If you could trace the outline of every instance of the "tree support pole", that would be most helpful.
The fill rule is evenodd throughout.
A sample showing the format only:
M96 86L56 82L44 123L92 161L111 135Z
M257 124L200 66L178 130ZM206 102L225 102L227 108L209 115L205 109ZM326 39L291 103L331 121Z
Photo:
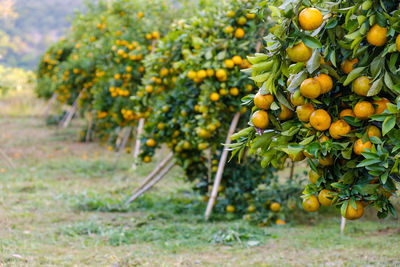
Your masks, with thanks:
M205 220L209 220L208 219L212 211L218 192L218 188L220 184L225 166L226 162L229 151L230 150L224 149L221 156L218 167L218 171L217 172L212 190L212 194L209 200L205 214ZM239 121L240 116L240 112L237 112L234 117L231 123L225 144L228 145L231 143L231 139L230 139L236 128Z
M130 136L132 131L132 127L130 126L128 127L127 127L122 141L120 146L119 147L117 152L116 155L114 163L114 168L115 168L118 162L123 149L125 148Z
M134 162L132 166L132 169L135 170L137 169L137 167L136 163L140 152L140 148L141 144L140 138L143 132L145 120L144 118L141 118L139 121L138 129L136 137L136 141L134 153Z

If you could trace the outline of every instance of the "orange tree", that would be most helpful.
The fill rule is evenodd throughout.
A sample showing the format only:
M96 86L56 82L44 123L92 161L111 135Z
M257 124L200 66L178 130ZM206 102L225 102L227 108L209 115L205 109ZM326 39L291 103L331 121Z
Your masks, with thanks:
M247 146L251 154L258 154L263 157L262 165L279 167L287 157L299 162L306 158L310 169L310 184L304 189L303 206L306 211L315 212L322 206L336 206L346 219L359 219L367 206L375 207L380 218L386 217L389 213L396 215L390 198L395 191L399 168L400 129L398 123L400 104L400 81L397 70L400 47L400 11L395 1L368 1L288 1L283 5L270 5L276 24L265 38L268 44L263 54L258 54L248 59L252 64L252 77L260 88L258 93L244 99L249 103L254 103L250 123L251 127L239 133L235 149L237 153L242 153ZM274 98L271 106L264 104Z
M263 28L252 11L254 2L232 1L228 4L203 10L201 15L187 21L180 21L175 26L175 30L170 32L157 46L154 54L148 57L145 62L146 73L142 88L134 98L134 102L143 101L137 107L151 106L153 110L149 118L142 139L143 143L141 156L145 162L149 162L157 148L166 143L182 167L188 180L192 181L207 201L222 150L221 144L225 141L231 120L236 112L246 113L246 108L241 107L241 98L252 91L254 85L241 70L250 67L245 56L255 52L256 46ZM260 169L255 167L260 163L258 159L248 159L243 167L231 162L226 166L220 191L216 210L223 211L259 221L268 222L285 217L286 209L280 209L280 204L286 204L291 196L278 193L268 196L270 201L275 202L272 210L260 192L271 192L270 184L275 183L274 168ZM294 181L290 187L298 191L298 186ZM265 183L264 189L257 191L257 187ZM246 124L246 120L239 122L239 128ZM262 204L261 199L265 200Z

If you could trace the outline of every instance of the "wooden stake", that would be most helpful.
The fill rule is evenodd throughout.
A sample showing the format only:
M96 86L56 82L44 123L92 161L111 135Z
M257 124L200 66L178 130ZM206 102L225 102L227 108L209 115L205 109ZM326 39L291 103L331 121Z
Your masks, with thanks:
M156 184L165 177L168 172L173 168L176 162L174 159L172 162L170 162L168 166L164 169L162 171L159 175L143 188L133 195L126 203L127 204L131 203L133 201L142 195L149 190Z
M15 169L16 167L12 161L2 149L0 149L0 153L1 155L7 163L11 168Z
M120 146L119 147L117 152L116 155L114 163L114 168L115 168L119 160L121 154L124 148L125 148L130 136L132 131L132 127L130 126L128 127L127 127L122 141Z
M50 99L46 105L45 109L44 107L43 116L46 117L47 117L51 107L57 98L58 97L58 93L55 92Z
M148 175L139 187L132 191L132 195L136 193L144 187L158 174L173 157L174 154L171 152L166 158L162 160L158 166Z
M89 113L89 117L88 122L89 123L88 128L85 139L85 141L87 144L90 140L90 138L92 130L93 123L94 111L93 111Z
M296 162L292 161L292 165L291 166L289 179L292 180L294 175L295 163Z
M209 217L213 208L218 192L218 188L220 184L225 166L226 163L229 150L224 148L219 162L218 169L215 179L213 187L212 194L209 200L205 214L205 218L207 221ZM240 113L238 112L237 112L234 117L231 123L225 144L228 145L231 143L231 136L234 132L237 126L240 117Z
M76 111L79 99L80 99L84 91L86 91L86 89L85 89L81 91L78 96L75 100L73 104L70 109L64 117L60 122L59 127L67 128L71 121Z
M211 182L212 176L212 150L210 147L207 151L208 163L208 184L212 183ZM210 188L208 188L208 194L212 193L210 192Z
M134 162L131 169L136 170L137 166L136 164L138 156L139 156L140 148L141 143L140 138L143 132L143 131L145 120L144 118L141 118L139 121L138 129L136 137L136 141L134 153Z
M341 219L341 224L340 231L341 235L344 235L344 233L346 222L346 220L343 216Z

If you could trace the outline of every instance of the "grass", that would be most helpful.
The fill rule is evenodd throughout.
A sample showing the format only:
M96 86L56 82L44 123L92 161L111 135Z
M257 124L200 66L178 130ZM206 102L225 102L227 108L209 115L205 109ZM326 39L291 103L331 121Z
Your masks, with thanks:
M302 219L302 223L294 223L284 226L258 227L241 220L228 219L223 216L214 216L210 222L204 222L203 217L205 206L198 196L192 194L189 184L184 183L180 169L176 168L153 190L129 206L124 203L130 192L154 167L155 163L140 167L136 173L130 172L131 155L123 154L117 168L113 167L114 154L98 144L84 144L76 142L76 125L65 131L45 126L44 120L35 116L11 116L0 117L0 143L17 167L14 171L0 159L0 266L400 266L400 230L399 221L392 218L379 221L371 214L359 221L348 223L345 237L339 234L340 217L330 213L314 214Z

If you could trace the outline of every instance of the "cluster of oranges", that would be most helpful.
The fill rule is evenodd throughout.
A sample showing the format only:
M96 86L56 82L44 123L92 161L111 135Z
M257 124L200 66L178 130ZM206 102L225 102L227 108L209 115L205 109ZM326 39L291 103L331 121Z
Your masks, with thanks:
M379 1L356 1L352 3L337 3L342 8L352 8L351 17L343 13L326 12L325 16L321 11L331 8L321 3L321 9L313 7L300 7L299 15L291 19L284 16L278 18L277 25L266 38L270 40L265 53L251 58L253 78L261 88L253 98L256 109L251 117L251 123L258 134L270 137L263 145L258 142L244 142L248 137L259 138L252 134L240 139L243 145L238 147L258 145L253 150L261 148L264 158L264 163L280 164L288 157L294 161L308 160L311 171L309 172L310 184L305 187L303 207L306 211L315 212L322 206L332 206L341 207L342 216L348 219L359 219L363 214L366 206L375 206L381 218L394 211L389 199L396 189L394 181L391 175L396 167L395 161L389 159L397 141L394 134L387 134L396 127L393 114L398 93L393 85L397 81L395 67L400 49L400 35L394 26L400 19L395 13L398 7L389 1L383 1L386 9L382 11ZM292 4L292 11L296 12L296 7ZM365 19L369 16L380 19ZM347 29L344 34L339 29Z

